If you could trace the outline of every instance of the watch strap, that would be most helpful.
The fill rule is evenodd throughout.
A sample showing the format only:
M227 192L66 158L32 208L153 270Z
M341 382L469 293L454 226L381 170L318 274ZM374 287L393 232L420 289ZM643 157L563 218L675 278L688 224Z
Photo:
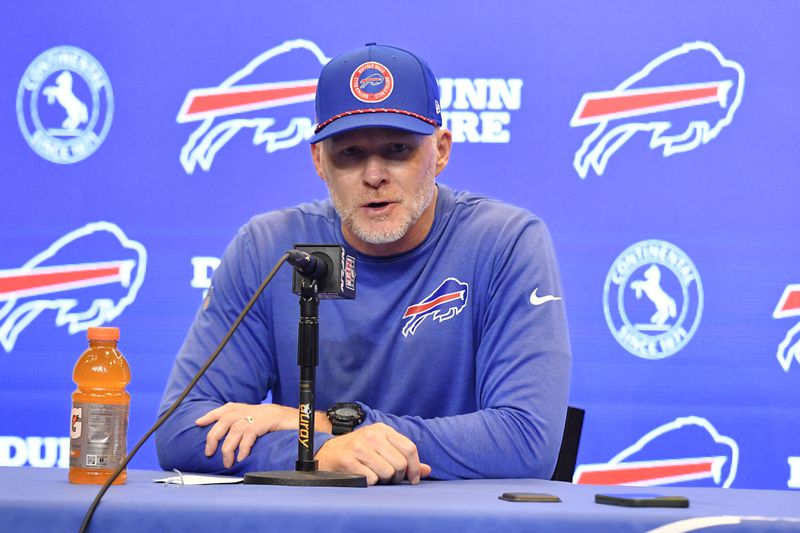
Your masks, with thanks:
M332 435L341 435L346 434L352 432L355 426L355 421L346 421L332 420Z

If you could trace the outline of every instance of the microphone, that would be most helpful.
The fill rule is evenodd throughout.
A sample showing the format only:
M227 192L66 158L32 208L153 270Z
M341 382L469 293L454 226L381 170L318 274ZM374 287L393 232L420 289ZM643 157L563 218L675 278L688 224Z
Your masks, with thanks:
M294 249L285 253L257 289L222 340L179 396L135 445L105 482L92 502L83 519L79 532L85 532L103 496L147 440L178 408L218 356L248 313L285 261L294 266L293 289L294 294L300 294L302 282L297 275L317 280L319 298L334 299L355 299L356 259L352 252L341 245L323 244L296 244ZM316 483L311 483L306 477L301 477L300 483L290 483L287 477L279 475L280 483L269 483L283 485L298 485L350 486L367 487L364 476L341 474L337 477L338 485L333 482L336 475L330 472L323 472ZM313 374L312 372L311 401L313 413ZM350 480L344 485L340 484L343 478ZM300 362L300 346L298 346L298 361ZM309 440L313 444L313 431ZM304 370L301 364L301 381ZM250 479L247 483L259 483ZM319 335L315 328L314 335ZM303 337L299 336L298 344Z
M327 273L329 269L327 263L317 255L313 255L297 249L293 249L286 252L289 254L287 261L294 267L296 272L309 279L318 280L324 277Z
M294 294L300 294L303 278L316 280L318 288L319 299L354 299L356 294L356 258L354 253L342 245L334 244L295 244L294 249L287 252L289 256L287 261L294 266L293 289Z

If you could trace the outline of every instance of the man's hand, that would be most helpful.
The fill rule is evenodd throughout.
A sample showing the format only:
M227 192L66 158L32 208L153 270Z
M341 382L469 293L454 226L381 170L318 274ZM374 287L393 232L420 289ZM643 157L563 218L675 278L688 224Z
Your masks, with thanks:
M430 466L420 462L416 445L409 439L392 428L382 423L378 423L358 428L350 433L332 438L319 449L315 456L319 463L320 470L345 472L366 476L369 485L380 483L399 483L406 479L412 484L418 484L421 477L427 477L431 472Z
M206 437L205 456L213 456L220 440L225 439L221 449L224 468L230 468L234 463L234 455L238 447L237 461L242 461L248 456L253 445L258 437L272 431L298 429L298 409L274 404L262 404L256 405L237 403L228 403L220 407L212 410L199 418L194 422L199 426L204 427L215 422Z

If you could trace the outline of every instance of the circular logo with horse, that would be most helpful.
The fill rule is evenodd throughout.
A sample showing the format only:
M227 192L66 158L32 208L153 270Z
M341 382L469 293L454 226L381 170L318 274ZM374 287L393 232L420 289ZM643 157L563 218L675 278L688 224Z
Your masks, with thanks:
M703 307L703 293L701 281L695 265L683 251L673 244L658 240L645 240L630 246L616 259L605 280L603 299L605 317L610 330L621 346L634 355L648 359L661 359L674 354L686 346L698 327Z
M88 52L72 46L58 46L45 51L35 58L24 73L18 89L17 102L17 116L21 131L31 148L44 159L61 164L75 163L88 157L97 150L104 140L109 130L113 114L113 95L108 76L98 61Z

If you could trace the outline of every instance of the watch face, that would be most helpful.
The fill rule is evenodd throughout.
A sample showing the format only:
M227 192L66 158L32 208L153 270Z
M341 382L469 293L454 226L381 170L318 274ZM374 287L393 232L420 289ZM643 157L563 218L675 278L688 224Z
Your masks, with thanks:
M350 407L341 407L336 410L336 416L342 417L355 418L358 414L356 410Z

